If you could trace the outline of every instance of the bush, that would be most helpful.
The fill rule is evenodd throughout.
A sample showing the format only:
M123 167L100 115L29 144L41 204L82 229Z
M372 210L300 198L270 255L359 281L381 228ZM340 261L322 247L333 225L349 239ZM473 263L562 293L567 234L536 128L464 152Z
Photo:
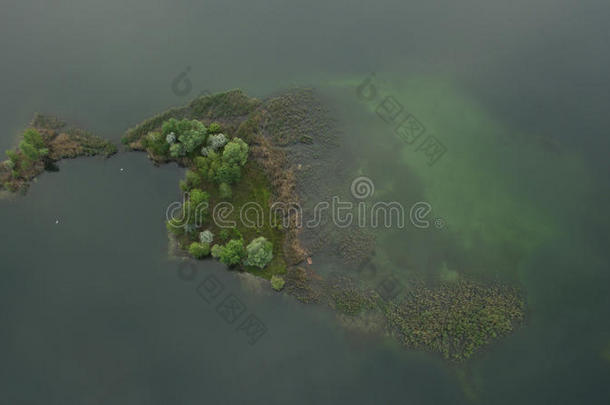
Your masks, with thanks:
M183 213L188 216L188 223L192 224L195 223L199 225L203 223L203 221L207 215L209 206L209 194L206 192L196 188L195 188L190 191L189 199L189 203L188 207L184 207L182 208L188 211Z
M176 159L185 156L186 152L186 149L182 143L173 143L169 148L169 152L171 157Z
M280 276L274 275L271 278L271 285L274 290L278 291L282 290L285 284L285 280Z
M213 135L209 136L207 143L208 146L215 151L219 150L221 148L227 144L228 140L224 134L220 133L221 134Z
M243 166L247 162L248 152L249 149L247 144L239 138L235 138L227 143L223 151L222 158L223 162L227 163L230 165L236 165Z
M258 267L262 269L271 261L273 257L272 248L273 248L272 243L265 238L261 236L261 237L256 238L248 245L246 249L247 253L247 258L245 264Z
M221 125L215 121L208 126L208 133L213 134L219 133L221 130Z
M184 224L179 220L177 220L171 219L166 222L166 227L168 231L177 236L183 235L186 231Z
M210 231L208 230L204 230L206 231L201 232L199 236L201 244L202 243L208 243L208 244L212 243L214 238L214 234Z
M219 186L219 194L221 198L226 199L230 199L232 196L232 190L230 185L226 183L221 183Z
M40 158L40 154L37 148L24 140L19 143L19 148L23 154L26 159L31 162L36 161Z
M170 144L168 144L160 133L156 132L149 132L142 140L142 144L144 148L148 149L155 155L166 156L170 148Z
M30 128L25 131L23 136L25 142L31 145L36 149L40 149L45 147L44 141L43 141L42 137L38 131L32 128Z
M189 253L194 257L198 259L200 259L209 255L210 253L210 247L209 243L207 243L193 242L189 247Z
M202 180L200 176L196 173L190 170L186 170L186 176L185 180L186 184L188 190L196 188L201 187L202 184Z
M241 168L237 165L223 162L220 166L215 172L214 179L217 183L222 183L233 184L237 182L241 179Z
M212 256L219 259L220 261L228 266L233 266L241 263L246 255L246 251L244 247L243 240L239 239L232 239L225 246L215 245L212 249Z

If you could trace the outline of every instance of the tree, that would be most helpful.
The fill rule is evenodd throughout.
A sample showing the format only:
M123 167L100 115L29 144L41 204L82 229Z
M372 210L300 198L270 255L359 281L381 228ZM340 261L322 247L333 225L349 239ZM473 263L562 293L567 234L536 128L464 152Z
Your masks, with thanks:
M171 118L162 124L162 135L165 140L165 144L169 145L170 156L177 158L190 154L204 145L207 139L207 129L199 120L191 120L185 119L179 120Z
M201 186L202 184L202 180L200 176L196 173L190 170L187 170L185 179L186 183L186 187L188 190L196 188Z
M276 275L273 275L271 278L271 285L274 290L279 291L283 288L285 284L285 280L280 276Z
M209 206L208 202L209 200L209 194L202 190L194 188L190 192L188 203L189 203L187 207L183 207L185 216L188 215L188 223L192 224L201 225L203 221L207 215Z
M230 199L232 196L232 190L230 185L226 183L221 183L219 186L219 194L221 198L226 199Z
M200 259L209 255L210 253L210 247L209 243L192 242L190 246L189 247L189 253L194 257L198 259Z
M143 138L142 142L143 146L151 151L155 155L166 156L170 148L170 144L165 141L162 135L158 132L150 132Z
M245 262L246 265L254 266L258 267L262 269L272 260L273 256L272 252L273 248L272 243L267 240L266 238L261 236L261 237L256 238L248 245L246 249L247 253L247 258Z
M212 122L208 127L208 133L213 134L219 133L221 130L221 126L220 124L216 122Z
M214 238L214 234L210 231L208 230L204 230L206 231L201 232L199 236L200 240L200 242L204 243L208 243L208 244L212 243Z
M24 140L19 143L19 148L28 161L33 162L39 159L40 158L40 154L36 147L29 143Z
M183 144L181 143L175 143L170 146L169 150L170 156L174 158L178 158L182 157L186 154L186 150Z
M228 266L233 266L241 263L246 255L246 251L244 247L243 240L239 239L232 239L225 246L215 245L212 249L212 256L219 259L220 261Z
M238 165L243 166L247 162L248 150L248 145L244 141L239 138L235 138L227 143L223 151L222 158L223 162L227 163L231 165Z
M30 128L25 131L23 136L25 141L37 149L40 149L45 147L45 145L41 135L40 134L36 129Z
M209 136L207 143L207 144L212 150L216 151L218 150L227 144L228 140L224 134L221 133L219 134Z
M215 172L214 179L217 183L233 184L237 182L241 179L241 170L239 166L235 164L232 164L227 162L223 162L220 166Z

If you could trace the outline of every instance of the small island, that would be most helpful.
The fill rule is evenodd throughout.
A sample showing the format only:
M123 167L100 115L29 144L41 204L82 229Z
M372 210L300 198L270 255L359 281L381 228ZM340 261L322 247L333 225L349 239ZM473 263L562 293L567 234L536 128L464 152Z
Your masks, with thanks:
M28 127L24 132L17 148L7 151L8 160L0 163L0 190L5 189L12 193L19 192L24 193L32 180L46 170L51 171L58 170L56 164L60 160L74 157L100 155L108 157L117 152L117 147L111 143L82 129L68 125L64 122L54 117L36 114Z

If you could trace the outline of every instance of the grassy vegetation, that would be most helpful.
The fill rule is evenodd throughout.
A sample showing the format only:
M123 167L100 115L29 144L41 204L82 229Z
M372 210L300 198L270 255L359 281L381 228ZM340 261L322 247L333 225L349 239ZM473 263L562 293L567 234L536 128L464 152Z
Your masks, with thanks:
M285 274L286 268L283 249L284 241L284 233L281 227L269 217L271 196L272 192L270 184L262 168L255 161L248 161L243 169L241 181L232 186L232 197L228 199L222 198L220 194L220 185L207 181L200 182L200 188L207 191L210 195L209 204L211 213L216 205L222 202L230 202L234 208L233 211L222 217L224 223L234 222L236 226L230 229L219 227L215 221L209 221L191 235L183 235L179 237L179 242L184 249L192 242L197 240L199 231L210 230L215 236L214 244L226 242L230 239L241 237L247 243L258 237L262 236L272 243L273 249L273 259L264 269L254 266L241 265L236 268L270 280L272 276ZM240 219L240 213L243 207L254 206L261 207L263 215L261 226L249 226ZM229 235L223 238L223 233Z
M0 183L2 187L14 192L26 190L30 180L45 170L56 170L55 162L65 158L73 158L79 156L87 156L100 155L109 156L116 153L117 149L115 145L84 130L67 126L65 122L61 121L54 117L50 117L37 114L32 121L30 127L24 131L21 142L17 148L6 152L9 159L0 164Z
M196 258L204 258L209 253L231 267L269 279L273 276L285 274L286 264L283 251L285 232L270 216L273 190L265 171L254 159L248 159L249 150L248 143L252 142L254 133L246 133L242 127L238 133L239 125L248 120L248 116L261 102L248 97L238 90L198 98L185 107L172 109L145 121L127 132L123 140L133 148L146 150L151 158L157 162L175 161L188 168L185 179L180 182L181 189L191 195L202 192L206 193L204 200L208 205L207 219L202 223L188 217L187 226L168 223L168 230L173 233L180 247ZM241 211L247 207L255 207L261 223L251 224L239 217ZM230 203L234 209L222 216L222 221L215 221L210 217L219 203ZM202 247L199 234L204 231L214 234L213 241ZM252 250L257 246L248 245L258 239L259 245L269 249L268 241L271 245L272 253ZM235 223L229 229L218 225ZM254 208L251 208L249 217L254 215Z

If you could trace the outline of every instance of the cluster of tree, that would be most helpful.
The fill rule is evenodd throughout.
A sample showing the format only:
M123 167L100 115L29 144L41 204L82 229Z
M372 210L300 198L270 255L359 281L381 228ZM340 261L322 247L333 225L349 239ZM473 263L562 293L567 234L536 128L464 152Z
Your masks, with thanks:
M23 135L23 139L19 144L18 148L19 152L11 150L7 150L6 153L9 159L8 165L13 171L13 176L19 176L18 170L22 169L27 170L36 162L48 155L49 151L45 144L43 139L39 132L32 128L28 128Z
M262 236L252 240L245 248L243 239L230 239L225 245L217 244L212 247L211 252L212 256L228 266L233 266L241 264L263 268L273 259L273 248L272 243Z
M210 147L207 152L207 156L199 156L194 159L195 166L186 172L186 178L180 184L182 190L186 192L192 189L201 187L204 182L213 183L218 185L219 196L223 199L230 199L232 196L232 190L231 185L236 183L242 178L242 168L246 164L248 156L248 146L244 141L239 138L235 138L225 144L223 149L215 151ZM211 139L216 135L213 135L209 137Z
M195 232L198 226L206 222L209 212L209 201L210 197L208 193L200 189L191 189L188 195L188 198L182 206L181 209L181 215L175 216L167 221L166 225L168 230L176 235L188 234L192 236Z
M142 143L145 148L151 151L154 155L170 157L176 159L187 156L192 157L196 156L201 151L207 150L205 145L208 140L214 140L214 145L218 145L218 139L221 134L215 135L222 129L218 123L211 123L207 129L204 124L197 120L190 120L186 119L178 120L172 117L161 125L161 132L150 132L142 139Z

